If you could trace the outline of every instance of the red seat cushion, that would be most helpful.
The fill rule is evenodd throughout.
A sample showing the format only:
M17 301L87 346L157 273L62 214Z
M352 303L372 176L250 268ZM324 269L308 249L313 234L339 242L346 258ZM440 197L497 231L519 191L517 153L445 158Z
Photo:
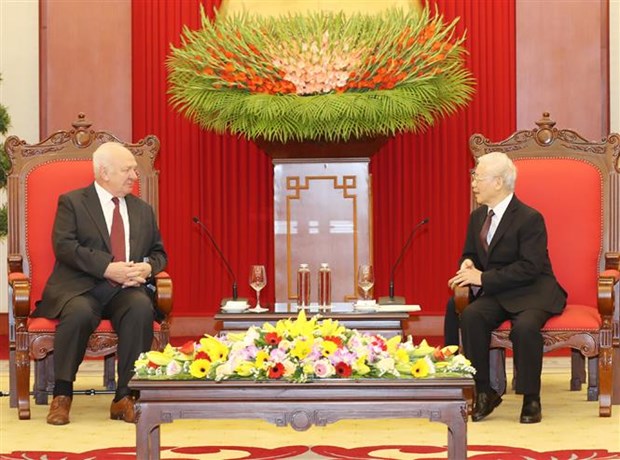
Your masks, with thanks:
M58 323L58 320L52 320L45 318L28 318L28 332L54 332ZM95 332L114 332L111 322L108 320L102 320L98 326ZM154 322L154 330L159 332L160 327L159 323Z
M542 330L547 332L554 331L568 331L575 330L580 331L585 330L598 331L602 325L602 321L598 312L595 308L588 306L573 304L568 304L562 314L553 317L548 320ZM508 330L511 326L510 321L505 321L497 330Z

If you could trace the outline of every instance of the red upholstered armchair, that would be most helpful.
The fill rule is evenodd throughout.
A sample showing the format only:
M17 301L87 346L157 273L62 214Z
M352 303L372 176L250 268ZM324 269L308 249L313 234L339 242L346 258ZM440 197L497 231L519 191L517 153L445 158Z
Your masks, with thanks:
M13 135L6 140L5 147L12 165L8 180L9 219L8 223L9 319L9 354L10 406L17 407L19 419L30 419L30 359L34 361L34 396L36 404L46 404L54 383L53 346L55 330L57 321L40 318L28 318L35 302L40 298L45 283L51 272L54 262L51 240L53 222L59 194L84 186L93 182L92 154L98 146L107 141L122 142L110 133L90 130L91 125L81 113L70 131L60 131L39 143L31 145ZM136 192L157 211L158 193L158 173L153 167L159 148L159 140L154 136L149 136L135 144L123 143L137 157L139 180ZM109 390L115 389L115 357L117 338L109 321L104 319L90 338L87 353L89 357L104 357L104 386ZM162 350L168 342L169 334L168 318L172 308L172 282L166 273L160 273L156 280L156 304L165 317L161 324L154 322L154 347Z
M599 400L599 416L611 416L612 394L616 405L620 400L619 375L618 352L620 343L618 335L618 286L620 262L618 251L620 236L620 177L617 173L620 150L620 135L612 134L601 142L589 142L572 130L558 130L546 112L535 130L517 132L504 141L493 143L477 133L470 138L470 149L475 158L493 151L502 151L512 158L517 168L516 194L521 200L537 209L543 214L547 226L549 251L555 274L561 284L568 291L568 303L563 313L550 319L543 328L544 352L564 347L572 348L570 390L579 390L586 380L585 358L588 362L588 400ZM492 333L491 365L497 380L494 385L499 392L505 391L504 350L513 348L509 339L510 323L507 321ZM459 289L456 294L457 312L467 307L469 293L467 289ZM615 377L615 392L611 389Z

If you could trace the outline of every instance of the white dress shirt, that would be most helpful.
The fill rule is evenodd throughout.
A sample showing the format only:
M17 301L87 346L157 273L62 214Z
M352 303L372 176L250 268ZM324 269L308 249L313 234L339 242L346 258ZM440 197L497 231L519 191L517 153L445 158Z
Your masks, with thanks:
M508 206L514 195L514 193L511 193L494 207L488 210L493 210L494 214L492 217L491 222L487 236L487 243L490 244L501 220Z
M115 206L112 200L114 196L102 187L95 181L95 186L101 205L109 234L110 234ZM130 230L129 225L129 220L126 201L125 201L124 197L119 197L119 208L121 216L123 220L125 237L125 260L129 261L130 248L129 243Z

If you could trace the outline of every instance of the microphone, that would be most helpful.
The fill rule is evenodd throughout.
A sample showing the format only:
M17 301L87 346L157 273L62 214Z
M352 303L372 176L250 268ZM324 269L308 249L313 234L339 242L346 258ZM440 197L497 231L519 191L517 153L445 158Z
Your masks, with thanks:
M392 266L389 284L389 296L379 298L379 305L405 305L405 298L402 296L394 296L394 277L395 271L411 242L414 235L421 227L429 222L429 217L423 219L417 224L413 228L394 265Z
M221 304L222 306L226 304L229 300L236 301L246 301L247 304L247 299L238 299L237 288L237 284L236 277L230 266L230 265L227 259L224 255L216 242L208 229L202 222L198 217L194 216L192 219L195 224L199 225L206 234L218 253L221 259L224 263L226 267L228 272L233 279L232 288L232 298L226 298L222 299Z

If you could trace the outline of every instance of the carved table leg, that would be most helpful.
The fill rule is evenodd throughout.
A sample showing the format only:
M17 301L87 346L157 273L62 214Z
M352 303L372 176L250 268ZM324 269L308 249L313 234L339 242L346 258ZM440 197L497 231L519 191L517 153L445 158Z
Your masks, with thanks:
M138 459L151 460L160 460L160 413L155 407L151 408L147 403L138 403L136 407L138 412L136 427L136 456Z
M465 460L467 456L467 404L465 401L459 405L451 405L441 413L446 415L443 421L448 425L448 459L453 460Z

